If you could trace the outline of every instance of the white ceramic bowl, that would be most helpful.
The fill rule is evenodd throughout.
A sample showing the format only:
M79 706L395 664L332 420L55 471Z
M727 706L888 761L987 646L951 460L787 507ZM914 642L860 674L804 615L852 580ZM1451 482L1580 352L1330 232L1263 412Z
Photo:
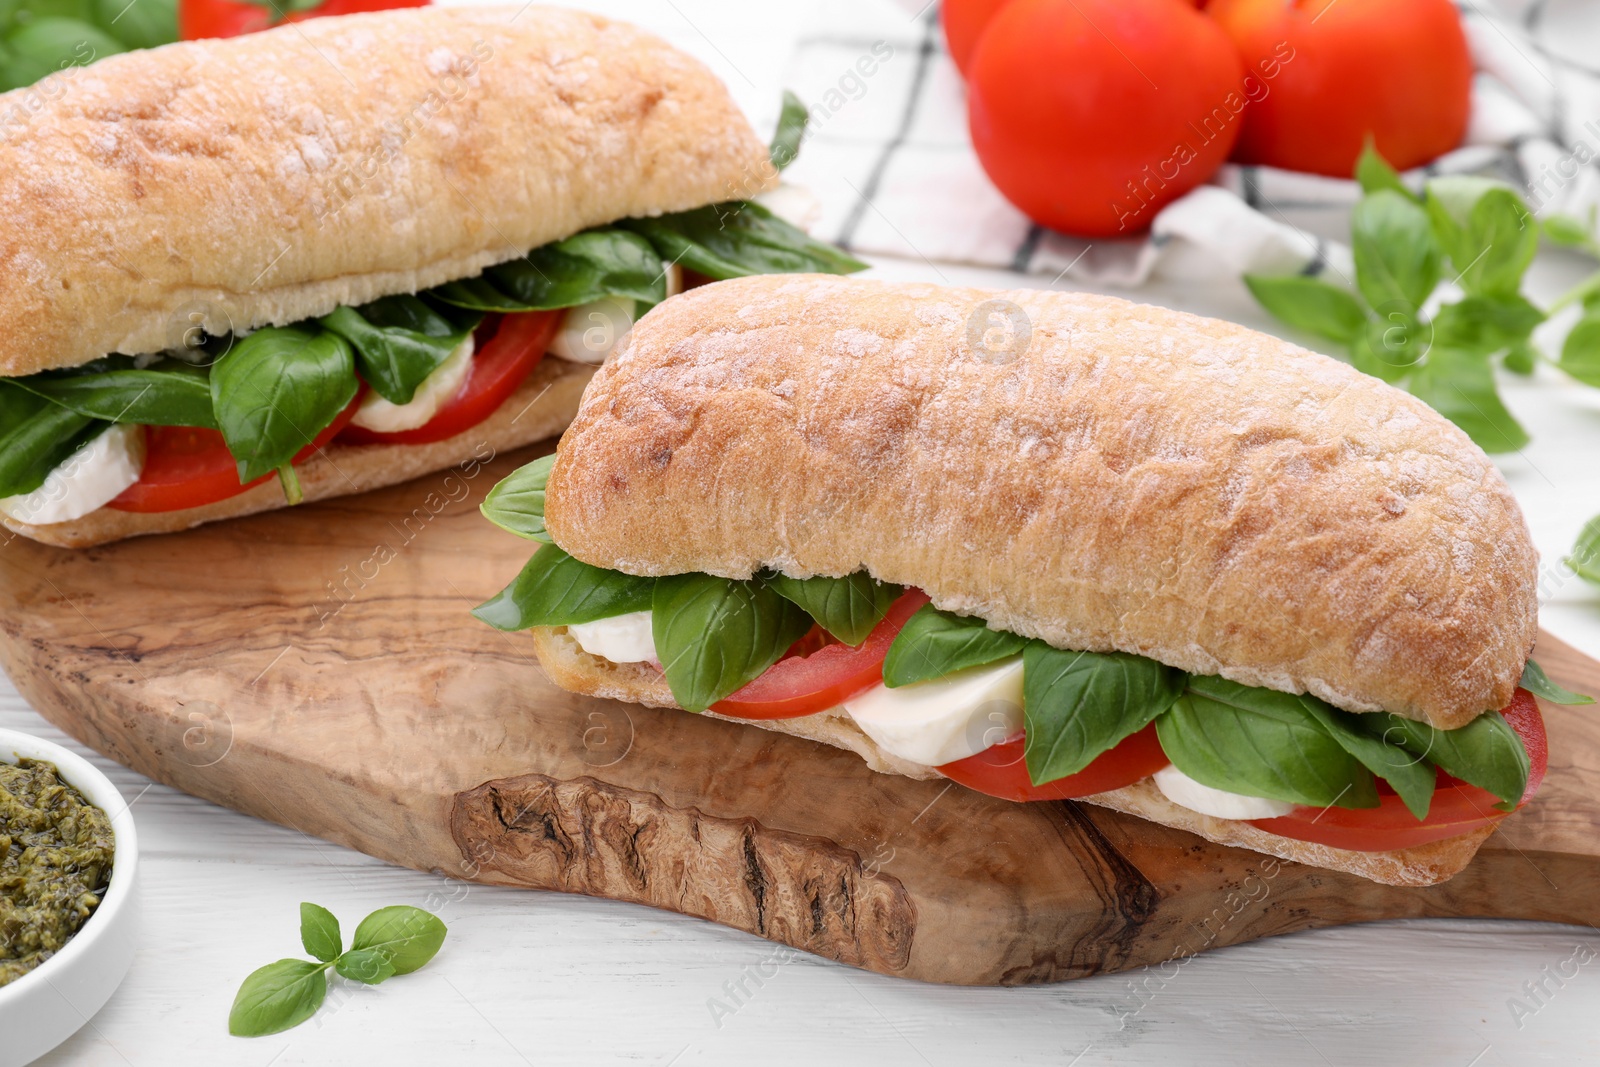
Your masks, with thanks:
M138 845L131 811L113 783L87 761L59 745L22 733L0 729L0 762L14 763L21 757L53 762L62 778L109 815L116 841L111 880L102 902L62 950L29 973L0 988L0 1067L19 1067L48 1052L85 1025L106 1002L124 978L135 955L139 929L137 874Z

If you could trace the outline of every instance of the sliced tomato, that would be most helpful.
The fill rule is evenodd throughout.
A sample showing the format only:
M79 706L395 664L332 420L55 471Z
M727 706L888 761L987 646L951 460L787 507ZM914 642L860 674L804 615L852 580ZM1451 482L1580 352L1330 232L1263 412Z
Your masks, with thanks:
M781 719L808 715L831 708L881 682L883 662L891 644L908 619L930 599L923 592L914 589L899 597L860 647L833 642L807 654L804 646L815 637L802 638L791 652L756 679L712 707L713 711L730 716L748 719Z
M479 344L467 376L456 395L427 424L412 430L384 434L356 426L349 427L340 440L351 444L423 444L446 440L481 423L501 407L524 382L542 358L565 316L565 310L507 314L486 319L477 334Z
M1379 807L1359 809L1301 807L1283 817L1251 821L1254 826L1282 836L1354 851L1384 851L1415 846L1460 835L1503 819L1508 813L1495 809L1499 799L1487 791L1454 778L1440 771L1427 818L1419 821L1392 790L1380 789ZM1530 774L1519 808L1535 794L1547 770L1548 742L1542 718L1532 694L1518 688L1510 705L1501 712L1523 743L1530 757Z
M266 29L283 22L297 22L311 18L399 8L427 6L430 0L328 0L308 10L291 12L281 18L277 9L261 3L252 3L247 0L179 0L178 11L179 37L183 40L230 37Z
M1169 762L1162 751L1153 722L1101 755L1078 773L1040 785L1033 785L1026 768L1024 757L1025 734L1019 733L974 755L936 768L943 775L959 784L994 797L1019 802L1070 799L1116 789L1147 778Z
M118 510L147 513L175 511L202 506L233 497L276 476L269 474L242 485L239 480L237 462L228 449L220 431L202 428L145 426L146 458L140 479L106 506ZM334 421L294 457L292 463L301 463L339 434L354 416L365 392L364 387Z

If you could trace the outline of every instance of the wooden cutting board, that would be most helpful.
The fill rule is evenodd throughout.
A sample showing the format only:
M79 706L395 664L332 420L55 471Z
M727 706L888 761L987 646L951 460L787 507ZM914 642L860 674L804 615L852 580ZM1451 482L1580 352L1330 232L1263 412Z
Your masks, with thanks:
M480 518L475 506L492 485L532 452L354 498L74 554L15 539L0 550L0 661L20 690L50 721L111 758L189 793L412 867L485 882L592 894L686 912L874 971L939 982L1001 984L1053 981L1180 958L1198 950L1306 928L1406 916L1490 916L1600 924L1600 710L1545 705L1552 759L1543 792L1491 838L1465 873L1431 890L1403 890L1220 846L1131 817L1075 803L1008 804L947 784L875 775L853 754L735 724L574 696L545 681L524 638L493 632L467 613L519 570L528 548ZM1600 664L1547 637L1536 653L1551 675L1572 687L1600 693Z

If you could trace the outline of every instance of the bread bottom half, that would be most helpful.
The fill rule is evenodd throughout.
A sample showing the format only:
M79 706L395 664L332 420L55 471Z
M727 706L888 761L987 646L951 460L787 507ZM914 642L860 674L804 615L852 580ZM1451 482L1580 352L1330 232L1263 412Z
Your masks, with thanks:
M349 495L403 482L474 459L520 447L562 433L575 414L581 395L596 368L548 357L542 360L523 384L489 419L451 438L430 444L357 444L332 443L296 468L307 502ZM0 524L14 532L46 544L66 548L86 548L140 535L175 532L207 523L289 506L276 477L238 495L201 507L159 513L138 513L102 508L74 521L44 525L26 524L0 515Z
M1381 852L1345 850L1276 835L1245 822L1210 817L1170 802L1149 778L1123 788L1085 797L1081 800L1189 832L1221 845L1247 848L1288 860L1353 874L1381 883L1399 886L1426 886L1441 883L1463 870L1495 827L1489 826L1453 838L1414 847ZM541 665L555 683L570 691L661 708L678 708L661 672L644 664L620 664L586 653L563 627L530 630ZM742 720L706 712L713 717L801 737L856 752L875 771L925 779L941 777L934 768L906 761L884 751L851 720L841 707L807 717L777 720Z

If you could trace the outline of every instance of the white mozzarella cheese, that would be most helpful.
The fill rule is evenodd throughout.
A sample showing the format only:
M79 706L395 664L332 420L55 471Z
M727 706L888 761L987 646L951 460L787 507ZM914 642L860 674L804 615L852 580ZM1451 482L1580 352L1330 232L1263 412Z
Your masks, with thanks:
M1218 818L1237 820L1252 820L1278 817L1290 813L1297 805L1275 800L1232 793L1205 785L1189 777L1170 764L1153 775L1156 786L1168 800L1187 809Z
M809 233L822 217L823 206L819 198L805 186L785 182L772 189L757 195L754 201L802 231Z
M398 406L372 390L368 391L352 420L352 424L380 433L394 433L420 428L432 420L442 407L456 396L470 371L474 349L474 338L470 335L431 373L419 384L411 402Z
M579 624L568 624L567 631L585 652L617 663L648 662L660 665L653 639L653 620L651 611L646 610Z
M633 324L636 304L631 298L604 297L599 300L569 309L559 329L548 346L549 353L569 362L601 365L616 349Z
M881 747L900 758L934 767L970 756L1006 739L1022 728L1023 666L1021 655L997 664L972 668L938 679L895 688L878 685L843 704L856 724Z
M143 426L130 424L118 424L109 428L70 456L51 472L41 486L32 492L0 499L0 512L17 521L38 525L66 522L81 518L101 508L138 481L144 464L145 438Z

